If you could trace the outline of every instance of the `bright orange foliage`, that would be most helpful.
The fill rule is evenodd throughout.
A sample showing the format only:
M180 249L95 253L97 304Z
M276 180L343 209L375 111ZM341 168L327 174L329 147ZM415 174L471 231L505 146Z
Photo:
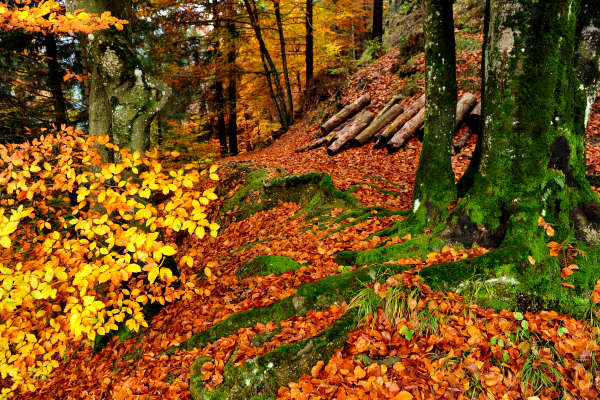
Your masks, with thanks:
M129 23L111 16L110 12L106 12L99 16L95 14L87 13L82 10L78 10L74 13L64 12L64 6L56 1L48 0L39 2L25 1L23 5L19 7L12 7L0 2L0 31L11 31L21 29L30 33L39 33L72 34L76 32L90 33L96 30L101 30L106 29L112 26L119 30L123 30L123 24Z
M202 181L218 180L215 167L200 172L198 164L189 164L177 170L165 170L157 160L157 150L144 157L120 150L121 163L100 164L98 144L119 151L105 136L87 137L80 131L69 129L20 145L0 146L0 355L0 376L12 379L12 387L2 389L2 396L16 389L35 390L35 380L49 376L68 347L80 342L91 343L96 337L117 330L122 322L132 332L147 324L142 309L148 302L164 304L178 299L194 286L184 274L177 276L162 263L177 252L177 245L162 240L168 232L185 231L202 239L207 233L215 237L219 226L207 220L206 206L217 197L212 189L197 189ZM190 257L182 257L181 262L190 263Z

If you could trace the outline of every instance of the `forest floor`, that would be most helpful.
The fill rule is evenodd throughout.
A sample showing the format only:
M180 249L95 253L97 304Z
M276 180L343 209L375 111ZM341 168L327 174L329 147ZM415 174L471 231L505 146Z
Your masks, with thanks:
M322 231L308 218L296 215L303 206L288 201L239 221L231 219L215 238L186 240L182 247L195 256L192 268L203 274L192 295L164 306L142 333L126 340L114 339L98 353L87 347L74 347L53 375L40 383L32 398L131 399L188 399L191 363L200 356L211 357L202 367L203 378L208 389L221 384L226 363L241 363L282 345L306 339L324 330L342 315L349 304L340 304L275 323L258 323L202 347L163 354L166 350L238 312L263 307L293 294L299 285L339 273L345 268L337 263L333 255L342 250L366 250L381 244L382 238L371 235L390 227L403 216L374 214L365 220L333 222ZM327 363L318 362L309 373L279 388L277 399L484 399L546 399L555 398L592 399L600 397L597 333L585 322L550 311L522 314L481 308L458 294L433 291L416 279L414 272L431 265L481 254L486 249L458 250L445 247L439 252L429 254L426 259L396 261L417 266L374 287L375 293L384 293L397 283L412 289L413 296L407 304L407 315L390 322L379 309L365 323L350 334L346 342ZM328 156L323 148L298 154L293 151L309 141L316 126L307 117L267 148L222 160L221 178L224 182L241 162L264 166L275 176L283 169L288 175L314 171L330 173L335 187L344 190L354 187L353 195L365 206L377 206L392 210L410 210L413 185L421 144L414 138L400 151L392 155L369 144ZM384 67L389 58L384 57L355 75L344 102L361 94L351 86L368 76L374 109L382 105L400 81ZM236 271L249 260L268 255L289 256L301 265L298 269L277 275L237 278ZM594 107L588 134L588 172L600 175L600 101ZM457 178L466 170L476 141L474 136L466 147L452 159ZM273 332L262 344L253 339L268 332ZM477 50L458 59L478 59ZM331 213L338 216L342 210L333 209ZM396 238L395 243L408 239Z

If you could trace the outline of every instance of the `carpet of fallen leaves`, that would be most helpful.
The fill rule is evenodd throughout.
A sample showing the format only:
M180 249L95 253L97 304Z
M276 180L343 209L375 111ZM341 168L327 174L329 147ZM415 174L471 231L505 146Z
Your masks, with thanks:
M275 330L273 322L243 329L203 348L182 350L166 356L165 351L237 312L268 305L292 294L299 285L338 273L340 268L331 255L342 250L366 250L380 243L380 238L369 239L370 235L394 224L400 217L372 217L333 234L327 235L347 220L319 231L306 219L292 217L300 208L299 204L283 203L276 208L230 224L215 238L199 242L190 239L182 247L183 253L193 256L193 266L180 265L181 273L189 276L202 273L183 298L165 306L140 335L124 341L113 340L96 355L90 348L73 343L69 352L53 375L39 382L36 393L24 394L21 398L56 399L188 399L190 364L201 354L215 359L202 365L202 372L208 388L221 383L223 368L239 345L234 361L238 363L266 352L282 344L295 342L314 335L327 327L346 310L345 304L284 321L279 332L262 344L253 343L254 336ZM543 370L552 384L539 395L539 399L559 398L559 394L571 399L593 399L599 396L600 382L588 372L598 362L592 355L599 349L587 324L564 315L544 311L523 316L528 323L529 341L518 335L521 324L511 312L495 312L477 307L458 295L435 292L416 280L412 272L430 265L462 258L464 254L448 248L423 260L393 260L398 263L417 264L416 269L393 277L375 289L382 297L396 284L417 289L418 296L409 303L409 314L391 321L380 311L361 328L351 334L345 346L328 362L315 364L310 374L279 389L278 399L485 399L537 399L530 388L521 386L520 372L526 363ZM297 154L293 150L309 143L319 123L309 123L306 117L270 147L223 161L249 161L269 167L283 167L289 174L317 170L331 174L335 185L343 190L358 184L355 195L363 204L398 209L409 209L420 150L419 140L412 138L401 151L391 155L371 144L346 150L332 157L327 156L324 148ZM376 112L403 82L389 71L396 55L392 52L354 75L343 101L350 101L367 90L374 99L370 107ZM270 254L288 256L305 265L295 272L236 280L235 273L238 267L257 256ZM594 108L587 136L588 173L600 175L600 105L599 101ZM458 178L468 166L476 138L472 137L466 147L453 157L453 166ZM459 75L470 65L478 65L479 51L462 51L457 58ZM437 328L426 332L421 323L424 310L441 321ZM565 378L556 385L551 372L554 368ZM417 71L423 72L423 56L416 58ZM484 249L466 251L468 257L479 255ZM403 102L407 107L419 94ZM478 85L477 69L471 79ZM363 354L371 363L356 359ZM415 334L408 340L407 331ZM550 341L556 350L550 350Z
M375 291L383 297L391 288L400 284L407 288L417 288L418 294L409 305L409 315L397 318L391 323L381 310L360 329L352 333L344 348L336 353L328 363L320 362L312 368L311 373L279 390L278 399L389 399L400 400L423 399L549 399L553 398L598 399L599 382L588 372L599 347L589 327L584 323L554 312L542 311L535 314L528 313L523 316L507 311L496 312L469 304L465 299L455 294L435 292L417 281L413 275L406 273L389 278L384 285L376 286ZM551 383L534 397L534 382L527 387L522 383L521 372L528 361L536 368L542 368ZM422 316L424 311L436 316L439 325L423 327ZM566 379L558 381L549 371L552 367ZM527 337L518 336L524 332L521 321L528 321ZM367 355L367 364L358 359L357 355ZM408 339L402 328L415 333Z

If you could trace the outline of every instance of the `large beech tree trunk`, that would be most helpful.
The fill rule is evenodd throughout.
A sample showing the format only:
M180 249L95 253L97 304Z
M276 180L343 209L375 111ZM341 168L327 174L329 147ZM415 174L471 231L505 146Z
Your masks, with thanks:
M89 104L89 132L95 135L108 134L117 146L142 153L147 150L150 142L149 128L155 115L163 108L171 92L169 87L146 73L132 44L130 24L120 31L113 28L93 33L80 38L84 52L88 59L88 65L91 76ZM66 5L69 12L80 9L99 14L109 11L113 16L131 21L135 19L132 1L102 0L67 0ZM112 155L104 149L101 154L105 160L110 160Z
M586 46L592 38L582 39L581 33L597 30L590 18L600 13L598 6L584 11L585 1L547 1L534 3L515 1L489 1L489 27L485 45L485 87L483 95L483 129L479 148L480 156L472 184L466 192L466 197L458 204L456 214L463 221L453 226L453 235L465 241L491 245L533 243L534 232L541 234L537 226L539 216L543 217L565 236L575 228L579 237L590 230L600 215L597 206L592 206L598 199L585 178L585 136L586 114L590 99L585 88L598 91L598 53L592 54ZM595 57L595 70L588 67L583 75L579 66L587 60ZM576 214L582 214L583 220L572 218ZM576 225L586 224L585 229Z

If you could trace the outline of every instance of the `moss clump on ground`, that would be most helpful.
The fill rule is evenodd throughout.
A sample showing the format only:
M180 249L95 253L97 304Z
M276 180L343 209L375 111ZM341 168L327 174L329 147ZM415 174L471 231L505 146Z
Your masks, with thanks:
M530 248L515 246L504 246L481 256L451 263L437 264L424 269L419 273L433 290L454 291L466 296L473 302L483 307L521 311L536 312L542 310L554 310L571 315L576 318L583 318L590 306L590 294L598 278L598 267L600 263L600 247L588 247L581 242L572 247L577 249L578 257L568 262L580 266L566 281L561 278L561 268L566 266L560 257L549 257L532 265L528 258ZM574 289L561 286L562 283L574 284Z
M254 276L264 276L272 274L280 275L288 271L294 271L300 268L302 265L297 262L293 259L288 257L275 255L270 255L266 256L259 256L241 265L236 272L236 276L239 280Z
M264 181L268 174L264 169L251 169L245 172L244 185L232 197L224 201L220 213L221 219L242 220L258 212L267 210L275 207L281 202L293 202L302 204L301 214L305 214L309 218L324 214L335 208L358 208L362 206L351 193L338 190L333 184L331 178L327 173L313 172L297 175L291 175L275 179L268 183Z

